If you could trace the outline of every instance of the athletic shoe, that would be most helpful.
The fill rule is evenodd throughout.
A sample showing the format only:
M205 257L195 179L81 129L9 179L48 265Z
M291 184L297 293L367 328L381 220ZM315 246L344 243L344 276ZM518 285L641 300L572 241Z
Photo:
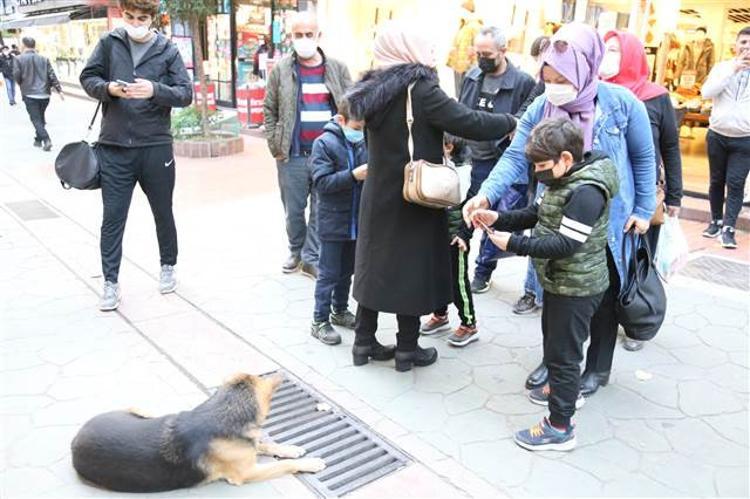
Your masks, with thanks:
M117 309L121 301L121 291L118 283L114 283L110 281L105 281L101 298L100 297L99 308L102 311L112 311Z
M476 294L480 294L485 293L489 290L491 286L491 282L482 278L478 276L475 276L471 283L471 289L472 293Z
M441 331L449 328L449 324L448 315L440 316L436 314L432 314L429 320L421 326L420 331L423 335L430 335L435 334Z
M328 321L322 322L312 322L310 331L312 336L318 339L323 343L327 345L336 345L341 343L341 337L338 332L336 332Z
M476 326L477 325L471 326L460 325L452 335L446 341L451 345L457 347L463 347L473 342L478 340L478 330Z
M162 265L161 268L159 284L159 290L161 294L166 294L174 292L177 286L176 273L175 269L173 265Z
M546 417L541 422L528 429L517 432L514 436L514 440L516 444L528 450L535 451L549 450L556 451L569 451L574 449L576 445L576 438L574 432L574 426L570 424L566 432L553 427Z
M337 313L332 313L330 316L330 321L332 325L340 326L349 329L354 329L356 322L356 317L353 313L348 310L344 310L343 312Z
M532 403L543 406L548 406L548 401L550 393L550 388L549 384L545 384L543 387L534 389L529 392L528 397ZM578 397L575 404L575 408L579 409L585 405L585 398L579 393Z
M728 226L723 228L721 237L722 239L722 247L729 249L737 249L737 243L735 237L735 228Z
M710 238L714 238L718 237L721 233L722 221L718 220L713 220L715 221L711 221L707 228L702 233L703 237Z
M536 302L536 298L533 293L527 292L515 303L512 309L512 313L519 315L525 315L530 314L535 312L541 308Z

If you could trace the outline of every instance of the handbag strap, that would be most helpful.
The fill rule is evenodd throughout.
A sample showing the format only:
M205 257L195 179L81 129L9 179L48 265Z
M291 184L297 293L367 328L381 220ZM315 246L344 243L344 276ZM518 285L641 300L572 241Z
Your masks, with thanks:
M111 69L110 65L112 46L112 42L108 33L101 41L102 49L104 54L103 61L103 66L105 77L106 75L105 81L108 86L109 82ZM88 132L86 135L86 141L88 137L93 128L95 122L102 105L102 101L99 100L92 118L88 127Z
M406 122L408 130L408 147L409 153L410 163L413 162L414 148L414 143L412 133L412 127L414 120L413 116L412 95L412 90L416 82L413 82L408 85L407 91L406 112Z

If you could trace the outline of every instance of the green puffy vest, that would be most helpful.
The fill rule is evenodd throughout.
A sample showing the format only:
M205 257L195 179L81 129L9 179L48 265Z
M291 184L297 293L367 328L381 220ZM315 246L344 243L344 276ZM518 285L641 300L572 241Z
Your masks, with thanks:
M609 275L606 257L606 250L609 216L609 202L619 189L619 178L615 165L606 157L594 158L592 163L558 180L546 188L541 204L538 209L538 222L534 230L534 237L543 237L553 235L559 231L563 214L563 209L573 191L578 187L587 184L598 186L606 194L606 206L593 228L586 242L571 256L560 259L533 259L539 281L545 291L564 296L591 296L605 291L609 286Z

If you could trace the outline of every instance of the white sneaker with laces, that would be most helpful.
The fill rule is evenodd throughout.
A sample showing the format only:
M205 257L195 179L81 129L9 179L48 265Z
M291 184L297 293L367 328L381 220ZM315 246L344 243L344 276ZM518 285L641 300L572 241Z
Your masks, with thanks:
M99 308L102 311L112 311L117 309L121 301L121 293L119 284L109 281L105 281L101 298L100 297Z

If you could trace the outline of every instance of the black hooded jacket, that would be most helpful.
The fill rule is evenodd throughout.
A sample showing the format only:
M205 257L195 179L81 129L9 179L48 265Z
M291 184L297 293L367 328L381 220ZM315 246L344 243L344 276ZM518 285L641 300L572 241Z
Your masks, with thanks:
M161 34L156 34L157 38L134 68L127 34L123 28L119 28L103 36L94 50L80 76L80 82L88 95L102 102L103 115L99 143L125 147L138 147L168 144L172 142L171 127L171 107L187 107L192 101L192 83L177 48ZM118 79L133 83L136 77L153 81L154 93L150 99L123 99L111 96L108 92L109 83ZM109 54L108 65L106 58Z

